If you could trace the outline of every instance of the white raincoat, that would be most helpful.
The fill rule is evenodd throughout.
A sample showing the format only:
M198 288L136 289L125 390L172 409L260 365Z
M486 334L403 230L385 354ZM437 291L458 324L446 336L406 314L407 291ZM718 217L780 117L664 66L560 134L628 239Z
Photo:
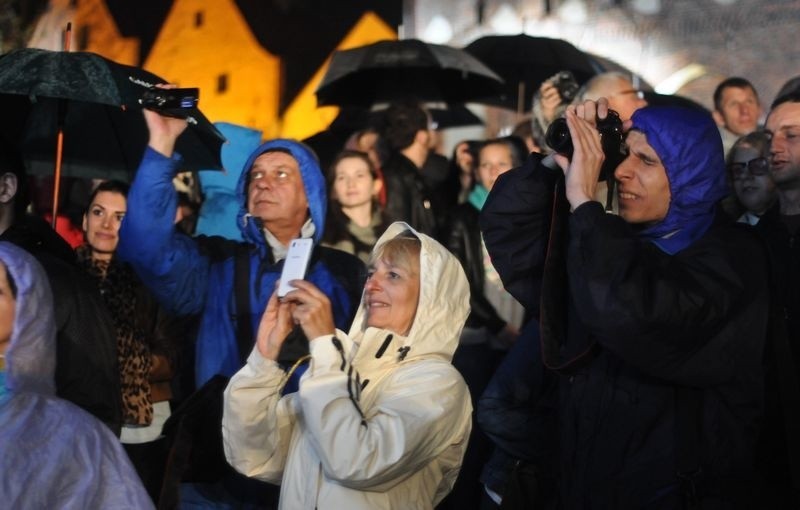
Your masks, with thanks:
M0 401L0 508L20 509L153 509L153 504L118 440L108 428L93 416L73 404L55 397L56 326L53 311L53 298L43 269L30 254L7 242L0 242L0 260L5 264L17 287L16 306L13 331L6 353L5 386L7 393Z
M226 456L231 465L245 475L281 485L280 509L432 509L452 488L463 458L471 426L471 405L467 386L450 362L469 310L469 287L460 263L446 249L426 235L415 233L421 239L419 303L414 321L407 338L375 327L363 330L366 316L362 301L348 336L338 330L335 337L314 339L310 345L312 359L297 393L279 396L286 374L274 361L264 359L255 348L244 366L232 379L225 393L223 436ZM378 241L378 245L410 229L405 223L394 223Z

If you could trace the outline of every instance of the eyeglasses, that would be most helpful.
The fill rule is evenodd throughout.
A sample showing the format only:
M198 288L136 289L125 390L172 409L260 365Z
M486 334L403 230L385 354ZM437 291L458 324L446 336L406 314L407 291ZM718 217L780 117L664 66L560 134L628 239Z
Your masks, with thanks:
M643 90L633 89L628 89L610 95L607 97L616 97L626 95L635 94L638 99L644 99L645 95Z
M734 180L742 180L746 178L748 173L753 176L761 176L766 175L769 171L769 161L764 157L759 157L750 160L745 163L732 163L727 166Z

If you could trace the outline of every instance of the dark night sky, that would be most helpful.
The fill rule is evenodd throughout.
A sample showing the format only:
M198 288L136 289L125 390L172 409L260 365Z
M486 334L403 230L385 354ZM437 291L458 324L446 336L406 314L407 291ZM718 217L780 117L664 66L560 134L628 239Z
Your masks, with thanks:
M363 13L368 10L375 12L391 26L396 28L400 24L402 16L402 0L235 0L256 37L265 48L283 59L282 110L306 83ZM123 35L140 37L143 61L151 48L159 29L173 2L162 0L107 0L108 5Z

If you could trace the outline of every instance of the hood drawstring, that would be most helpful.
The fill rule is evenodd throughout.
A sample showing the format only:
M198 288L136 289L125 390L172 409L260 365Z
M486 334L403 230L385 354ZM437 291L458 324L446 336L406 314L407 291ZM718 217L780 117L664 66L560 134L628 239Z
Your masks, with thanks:
M360 376L356 371L356 377L353 378L354 367L350 365L347 371L348 380L347 383L348 397L358 412L361 418L361 425L367 427L365 416L358 403L361 391L368 381L366 381L362 384L360 381ZM341 356L342 362L340 368L343 372L347 366L347 361L342 342L336 336L332 336L332 343Z
M393 338L393 334L389 334L384 341L378 350L375 355L375 358L378 359L382 357L389 345Z

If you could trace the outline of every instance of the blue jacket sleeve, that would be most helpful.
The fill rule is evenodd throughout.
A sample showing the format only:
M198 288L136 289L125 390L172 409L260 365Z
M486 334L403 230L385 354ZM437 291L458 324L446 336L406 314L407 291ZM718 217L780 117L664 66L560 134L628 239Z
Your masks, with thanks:
M170 311L181 315L199 313L204 302L208 280L209 259L201 255L194 240L178 231L173 225L177 207L177 198L172 180L181 162L180 155L168 158L148 147L136 175L128 195L126 215L122 223L117 254L121 259L130 263L142 280L162 305Z

